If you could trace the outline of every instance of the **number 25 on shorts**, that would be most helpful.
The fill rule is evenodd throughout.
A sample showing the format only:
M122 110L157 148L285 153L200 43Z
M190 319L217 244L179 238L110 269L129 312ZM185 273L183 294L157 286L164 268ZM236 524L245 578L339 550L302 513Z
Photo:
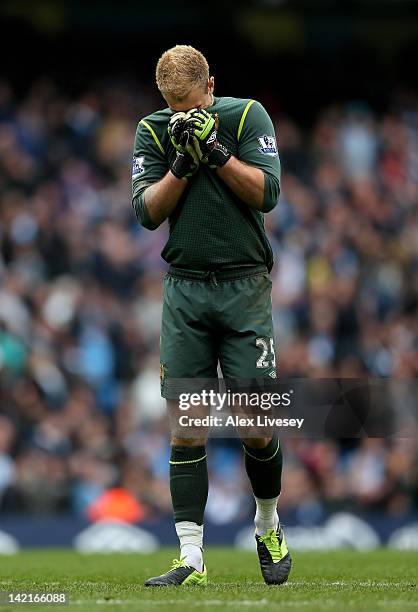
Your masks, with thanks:
M276 367L276 360L274 346L274 342L273 338L258 337L256 340L256 346L262 350L261 355L257 358L256 363L256 367L262 369L270 367ZM271 356L270 361L268 358Z

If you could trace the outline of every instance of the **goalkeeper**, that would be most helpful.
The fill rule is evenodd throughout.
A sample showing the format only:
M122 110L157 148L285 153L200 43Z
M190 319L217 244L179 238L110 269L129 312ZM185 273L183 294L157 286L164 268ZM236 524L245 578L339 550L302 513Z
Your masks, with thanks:
M164 280L164 297L161 338L161 391L170 412L177 409L179 379L193 378L216 379L218 361L224 377L230 379L276 377L275 357L271 311L271 282L269 274L273 263L272 251L264 229L263 216L276 206L280 190L280 165L272 122L262 105L254 100L214 96L214 84L205 57L192 46L179 45L163 53L157 64L156 82L169 107L151 114L139 122L135 138L132 181L134 210L139 221L146 229L154 230L168 218L169 237L161 255L170 266ZM146 586L207 584L207 571L203 559L203 520L208 491L205 439L183 439L173 433L171 441L170 484L176 531L180 541L180 557L165 574L146 580ZM256 502L255 535L262 575L267 584L281 584L287 580L292 564L277 512L277 503L281 488L282 454L278 437L242 439L246 469Z

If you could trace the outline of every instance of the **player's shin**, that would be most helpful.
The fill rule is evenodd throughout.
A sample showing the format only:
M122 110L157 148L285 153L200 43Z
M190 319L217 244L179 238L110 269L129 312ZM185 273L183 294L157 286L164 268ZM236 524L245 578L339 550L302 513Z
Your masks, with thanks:
M180 541L180 557L184 562L199 571L203 570L203 519L208 493L208 478L205 446L187 446L173 445L171 450L170 465L170 486L177 534Z
M256 515L254 520L257 534L262 535L269 529L277 529L279 521L277 513L277 503L281 488L282 460L282 454L280 444L277 436L273 436L272 440L263 448L254 448L248 445L248 441L243 443L245 454L245 466L252 488L256 503Z

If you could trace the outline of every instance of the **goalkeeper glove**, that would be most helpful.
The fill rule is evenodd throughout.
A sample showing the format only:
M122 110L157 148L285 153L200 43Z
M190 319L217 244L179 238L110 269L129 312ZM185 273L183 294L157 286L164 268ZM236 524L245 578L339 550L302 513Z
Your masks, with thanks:
M214 169L223 166L230 159L231 155L227 149L217 139L217 134L218 120L217 115L213 116L203 109L193 109L187 113L185 120L185 130L193 135L193 144L199 160Z
M183 178L188 179L192 177L196 172L198 170L199 164L188 152L183 153L177 152L175 158L170 167L172 174L177 178Z
M176 178L189 178L194 175L198 168L199 164L199 159L191 143L191 135L185 128L185 121L188 114L181 112L177 112L171 118L168 127L168 133L171 141L176 151L176 156L170 168Z
M169 122L168 127L168 133L173 146L176 150L182 153L186 152L186 145L190 135L184 132L185 122L187 114L183 112L178 112L173 114Z

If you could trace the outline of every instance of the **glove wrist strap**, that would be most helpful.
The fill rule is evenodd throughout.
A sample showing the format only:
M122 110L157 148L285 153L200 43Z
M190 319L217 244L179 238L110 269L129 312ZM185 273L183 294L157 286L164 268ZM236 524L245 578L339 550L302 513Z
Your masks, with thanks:
M183 179L185 175L181 172L178 171L178 170L173 163L170 169L171 173L178 179Z
M225 165L229 160L232 154L223 146L218 141L214 148L210 153L207 158L207 162L210 166L221 167Z
M189 154L177 153L176 157L171 166L170 169L172 173L176 178L181 179L186 179L190 176L196 171L197 167L192 158Z

